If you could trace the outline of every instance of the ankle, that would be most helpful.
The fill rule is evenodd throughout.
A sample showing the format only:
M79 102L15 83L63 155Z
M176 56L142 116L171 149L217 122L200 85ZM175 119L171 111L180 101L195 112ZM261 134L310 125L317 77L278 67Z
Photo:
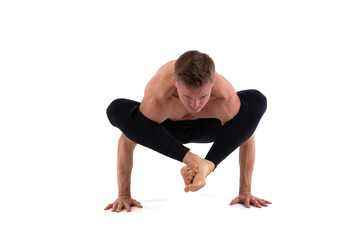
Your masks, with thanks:
M187 165L194 160L194 158L198 157L198 156L194 154L189 151L188 151L184 157L182 162L186 164Z
M205 160L208 164L208 170L207 175L208 175L212 172L213 172L215 168L215 164L212 162L206 159Z

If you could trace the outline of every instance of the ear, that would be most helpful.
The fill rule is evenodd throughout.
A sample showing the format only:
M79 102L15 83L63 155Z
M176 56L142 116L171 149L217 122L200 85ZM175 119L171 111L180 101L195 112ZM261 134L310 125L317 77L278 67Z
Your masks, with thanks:
M177 88L178 87L178 83L176 81L174 77L173 78L173 82L175 87Z

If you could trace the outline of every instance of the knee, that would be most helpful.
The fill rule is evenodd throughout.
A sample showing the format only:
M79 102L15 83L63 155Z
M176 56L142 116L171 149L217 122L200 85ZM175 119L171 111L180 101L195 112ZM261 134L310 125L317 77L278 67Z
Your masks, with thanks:
M121 110L123 103L123 99L116 99L111 102L106 111L107 116L111 124L117 127L118 127L119 115L122 111Z
M249 90L251 91L252 99L252 105L254 109L253 110L262 115L264 114L267 108L267 99L260 91L253 89L254 90Z
M127 114L131 107L134 103L133 101L127 99L123 99L119 98L112 101L108 107L106 111L107 116L111 124L115 126L116 127L120 128L127 122L128 114Z

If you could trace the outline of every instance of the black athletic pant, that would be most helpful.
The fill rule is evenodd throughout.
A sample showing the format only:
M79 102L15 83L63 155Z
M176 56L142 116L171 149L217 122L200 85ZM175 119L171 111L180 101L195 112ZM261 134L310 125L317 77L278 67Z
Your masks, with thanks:
M257 90L245 90L237 92L241 102L241 106L239 112L229 121L222 126L219 119L212 118L181 121L172 121L168 119L160 124L145 117L139 110L140 103L129 99L117 99L111 102L107 110L107 115L111 124L118 128L131 140L135 142L181 162L189 149L182 144L191 142L196 143L205 143L214 142L205 158L213 162L216 168L218 164L248 139L249 139L254 132L267 107L267 100L265 96Z

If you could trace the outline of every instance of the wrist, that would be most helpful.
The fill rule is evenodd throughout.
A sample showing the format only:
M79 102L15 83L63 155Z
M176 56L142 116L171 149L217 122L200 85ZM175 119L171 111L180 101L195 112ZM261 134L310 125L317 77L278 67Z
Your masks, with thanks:
M244 177L240 179L240 183L239 192L242 193L251 193L252 188L251 183L251 176L250 178L246 178ZM245 175L244 173L243 175Z
M118 198L123 197L130 197L131 199L131 193L119 193L118 196Z
M242 194L251 194L251 189L240 189L239 194L239 195Z

